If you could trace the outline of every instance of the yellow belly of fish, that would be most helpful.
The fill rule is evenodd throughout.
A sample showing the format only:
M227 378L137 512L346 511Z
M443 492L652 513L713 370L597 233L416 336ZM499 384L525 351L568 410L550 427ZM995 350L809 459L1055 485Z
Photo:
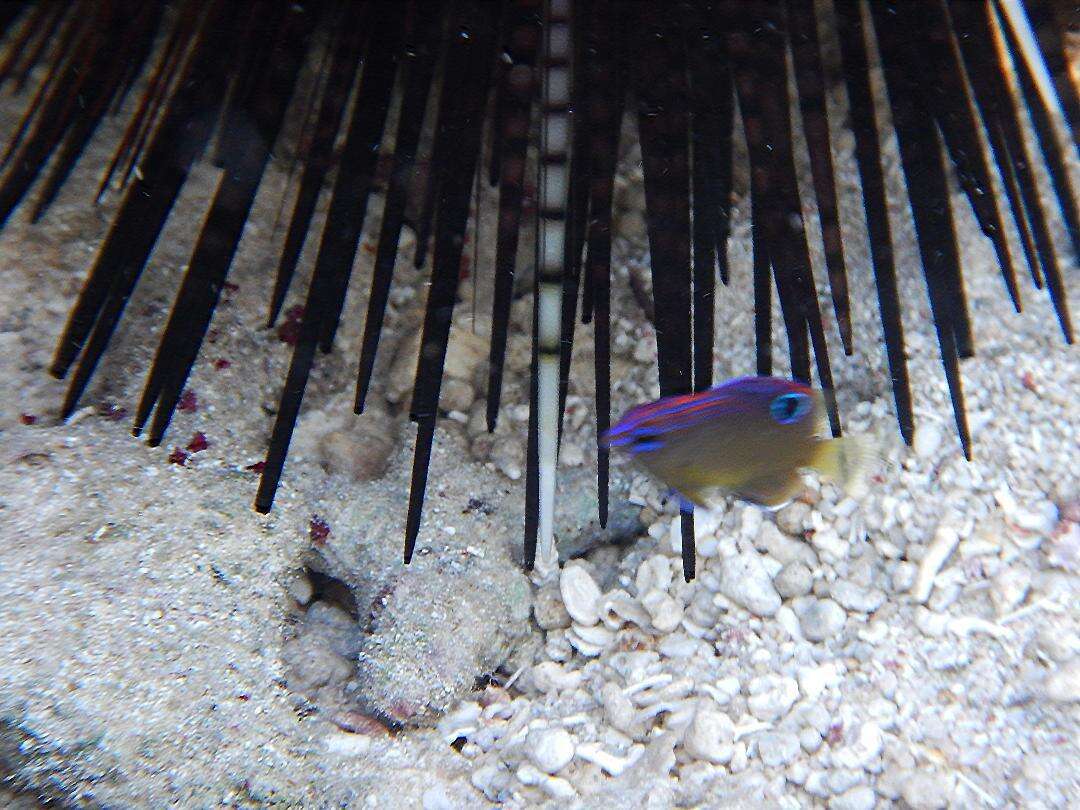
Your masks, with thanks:
M793 452L787 452L768 458L745 458L739 463L711 464L706 460L680 464L663 459L657 459L645 465L650 472L688 499L700 505L713 505L725 495L730 494L767 505L772 505L790 499L792 492L798 489L800 469L811 466L811 460Z

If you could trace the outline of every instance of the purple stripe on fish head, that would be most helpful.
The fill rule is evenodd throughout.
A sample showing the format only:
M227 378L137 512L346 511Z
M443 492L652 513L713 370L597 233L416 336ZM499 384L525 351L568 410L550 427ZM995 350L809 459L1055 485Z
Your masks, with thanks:
M659 427L669 415L683 413L719 399L711 390L698 394L669 397L653 402L631 408L601 439L606 447L620 447L630 444L646 435L656 432L654 426Z
M723 391L730 394L741 394L747 396L759 396L769 398L780 394L789 392L811 394L813 390L808 386L799 382L777 377L753 376L745 376L729 380L710 390L714 392Z
M659 436L707 422L768 407L768 403L777 395L790 392L811 394L813 390L802 384L781 378L748 376L732 379L712 389L695 394L669 397L631 408L622 419L600 438L601 447L610 448L628 447L635 453L659 449L663 446Z

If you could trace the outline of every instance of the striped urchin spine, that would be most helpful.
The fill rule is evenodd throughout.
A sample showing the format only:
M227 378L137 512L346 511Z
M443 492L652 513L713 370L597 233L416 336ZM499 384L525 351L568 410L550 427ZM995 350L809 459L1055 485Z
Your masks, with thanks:
M530 421L529 470L536 470L535 481L526 482L536 497L529 497L530 513L535 509L536 521L526 519L525 566L532 568L539 543L543 561L554 560L553 516L559 411L558 400L566 212L568 201L569 169L571 59L570 0L549 0L545 5L545 23L541 75L541 130L539 159L537 247L534 331L533 417Z

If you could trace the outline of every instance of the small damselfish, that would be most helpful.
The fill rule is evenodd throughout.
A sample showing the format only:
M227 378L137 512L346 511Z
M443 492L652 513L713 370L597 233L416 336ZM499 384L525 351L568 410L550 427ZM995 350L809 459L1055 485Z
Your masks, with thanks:
M651 474L676 491L685 502L710 508L729 494L773 509L783 505L795 497L802 487L801 470L814 469L850 491L859 487L874 459L873 445L863 436L829 437L823 393L795 381L765 376L735 378L709 390L690 395L674 396L632 408L600 440L605 447L627 452Z

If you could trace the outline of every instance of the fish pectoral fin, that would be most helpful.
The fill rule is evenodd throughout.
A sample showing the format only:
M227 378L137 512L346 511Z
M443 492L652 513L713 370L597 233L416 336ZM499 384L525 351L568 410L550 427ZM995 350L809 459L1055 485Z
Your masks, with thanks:
M746 482L734 493L741 498L771 508L776 508L793 499L803 486L802 478L797 471L785 472L760 477Z
M851 435L832 439L820 443L811 466L841 486L847 494L857 497L864 493L868 476L879 461L879 454L875 445L870 437L865 435Z
M692 511L695 506L700 507L707 507L707 503L704 497L704 492L696 489L689 489L685 490L673 490L673 493L678 497L680 505L680 512Z
M707 487L697 491L698 503L707 509L714 510L723 510L728 502L730 491L722 487Z

